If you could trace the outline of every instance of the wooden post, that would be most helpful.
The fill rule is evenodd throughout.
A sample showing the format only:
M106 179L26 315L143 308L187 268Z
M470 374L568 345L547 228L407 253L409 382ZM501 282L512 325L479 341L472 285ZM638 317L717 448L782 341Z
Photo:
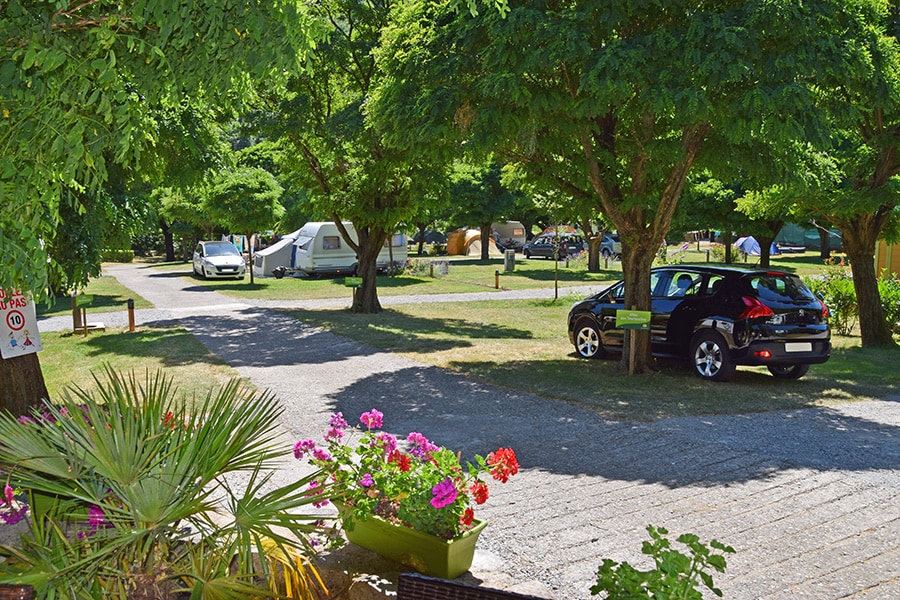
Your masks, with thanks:
M500 284L499 270L495 270L495 289L499 289L500 287L499 282Z
M134 301L134 300L129 298L127 302L128 306L129 332L135 331Z

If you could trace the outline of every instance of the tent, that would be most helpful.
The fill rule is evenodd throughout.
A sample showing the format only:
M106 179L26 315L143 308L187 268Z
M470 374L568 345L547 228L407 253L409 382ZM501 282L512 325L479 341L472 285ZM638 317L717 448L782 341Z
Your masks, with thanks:
M466 229L464 228L451 231L447 238L447 253L451 255L481 256L481 238L479 229ZM503 254L497 247L493 239L489 239L489 255L494 256L502 256Z
M291 268L292 264L293 243L299 235L300 231L299 229L294 232L283 236L280 240L268 247L255 253L253 263L253 275L263 277L272 276L272 270L277 267L282 266L286 268Z
M737 249L741 253L752 256L758 256L761 254L761 250L759 242L753 236L739 237L738 240L734 242L733 247ZM773 242L770 248L770 255L776 255L781 253Z

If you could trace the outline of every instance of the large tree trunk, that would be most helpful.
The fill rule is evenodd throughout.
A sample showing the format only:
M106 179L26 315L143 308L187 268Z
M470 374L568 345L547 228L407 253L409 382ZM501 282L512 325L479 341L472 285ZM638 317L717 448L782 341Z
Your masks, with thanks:
M486 262L489 258L490 242L492 238L492 226L491 222L485 222L480 225L481 253L481 260Z
M359 241L357 252L357 276L362 278L362 285L354 291L351 309L355 313L371 314L381 312L382 308L377 295L377 261L378 255L385 242L390 236L389 232L366 227L356 227Z
M732 231L722 231L720 239L724 247L724 264L733 264L733 247L734 235Z
M37 352L13 358L7 359L0 358L0 407L8 411L15 416L27 415L31 406L39 404L49 396L41 369Z
M656 250L662 242L663 234L657 235L655 243L644 231L643 237L640 233L632 234L628 228L619 227L618 231L622 244L622 256L621 260L624 279L626 283L625 304L624 309L651 310L650 270L656 255ZM650 331L629 330L626 335L620 367L632 374L645 373L649 368L652 360Z
M784 224L783 221L766 221L767 233L761 233L755 237L760 245L760 267L767 268L770 266L771 256L771 249L774 241Z
M829 260L831 256L831 237L829 229L817 226L820 244L819 253L820 251L820 258L824 261Z
M588 243L588 264L587 271L595 273L600 271L600 246L602 242L603 230L594 230L590 219L583 219L580 224L585 239Z
M170 228L166 222L162 219L160 219L159 224L161 230L163 234L165 253L165 258L166 262L173 262L176 260L174 242L174 237Z
M874 264L875 248L876 242L881 229L873 226L876 220L872 214L858 216L838 224L842 233L844 250L849 258L857 300L862 347L895 346L891 330L883 311Z

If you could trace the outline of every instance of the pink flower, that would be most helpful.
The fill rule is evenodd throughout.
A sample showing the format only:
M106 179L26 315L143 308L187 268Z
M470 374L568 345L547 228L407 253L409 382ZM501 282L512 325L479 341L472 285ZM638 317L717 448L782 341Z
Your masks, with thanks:
M458 493L453 481L448 477L433 487L432 491L433 497L430 502L433 507L439 509L447 506L451 504L456 500Z
M300 440L296 442L293 448L293 452L296 459L301 459L309 452L315 450L315 444L314 440L310 439Z
M383 413L373 408L371 411L363 413L360 417L360 422L364 424L369 429L378 428L382 427L383 421Z
M365 473L360 481L360 485L367 488L372 486L375 482L370 473Z
M372 442L372 448L379 447L385 455L389 455L397 449L397 438L391 434L384 432L379 432Z
M10 485L6 485L4 489L4 500L7 505L11 505L14 499L14 490Z

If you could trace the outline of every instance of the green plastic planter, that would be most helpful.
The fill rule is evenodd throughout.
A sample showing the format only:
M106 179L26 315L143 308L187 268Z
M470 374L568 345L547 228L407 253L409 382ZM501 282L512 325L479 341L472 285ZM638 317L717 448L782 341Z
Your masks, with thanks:
M395 524L376 516L371 516L363 520L356 520L351 510L344 508L341 512L345 535L350 542L375 552L385 557L410 567L423 574L444 579L454 579L469 570L473 561L476 543L481 532L488 522L475 519L472 529L451 540L447 540L400 525Z

